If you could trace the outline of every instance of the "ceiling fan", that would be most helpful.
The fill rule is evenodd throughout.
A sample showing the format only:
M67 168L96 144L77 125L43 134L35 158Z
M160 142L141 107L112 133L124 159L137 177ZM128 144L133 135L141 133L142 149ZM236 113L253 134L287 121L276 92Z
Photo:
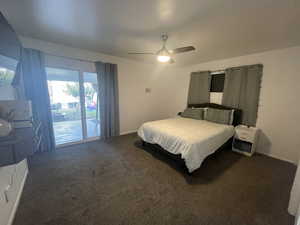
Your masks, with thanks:
M195 47L191 46L182 47L171 50L168 50L166 47L166 43L168 39L168 35L166 34L162 34L161 37L163 43L162 48L155 53L139 52L131 52L127 54L145 55L155 55L157 56L157 60L160 62L167 63L165 62L173 63L175 62L173 58L172 59L172 55L187 52L196 50L195 49Z

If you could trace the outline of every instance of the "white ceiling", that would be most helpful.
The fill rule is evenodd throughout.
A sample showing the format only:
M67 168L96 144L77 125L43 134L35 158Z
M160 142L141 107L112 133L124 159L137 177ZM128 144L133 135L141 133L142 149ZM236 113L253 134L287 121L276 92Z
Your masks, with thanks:
M79 48L102 52L107 54L152 62L154 62L154 56L131 56L126 53L130 51L156 51L161 47L160 34L164 32L168 33L170 37L168 44L170 49L187 45L193 45L197 48L195 52L182 54L175 57L176 65L186 65L219 59L237 56L274 49L300 45L300 0L294 0L22 0L0 0L0 10L19 34L25 36Z

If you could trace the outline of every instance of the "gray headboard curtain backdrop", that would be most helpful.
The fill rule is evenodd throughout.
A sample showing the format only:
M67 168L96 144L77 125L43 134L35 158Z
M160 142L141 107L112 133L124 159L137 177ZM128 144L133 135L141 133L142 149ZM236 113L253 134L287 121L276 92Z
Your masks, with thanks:
M19 60L21 50L22 46L20 41L19 40L17 35L14 30L7 21L1 12L0 13L0 40L0 54L14 59Z
M211 78L210 71L201 71L199 72L192 72L191 74L189 87L188 98L188 102L187 100L188 105L191 104L197 104L208 103L210 99L210 90Z
M238 108L242 110L242 124L252 126L256 125L257 114L258 108L261 83L263 69L263 65L259 64L255 65L245 66L230 68L226 69L225 74L225 78L224 91L223 95L222 104L229 107Z
M17 80L22 82L24 87L24 91L25 99L31 100L32 106L33 120L41 123L42 142L39 151L43 152L46 151L55 151L55 143L50 104L50 100L48 91L46 70L45 72L44 54L41 51L30 49L23 48L21 52L20 63L19 61L18 69Z
M111 137L120 135L119 110L119 100L118 77L118 69L116 64L107 63L99 62L95 62L95 64L97 75L99 87L99 99L100 105L99 103L100 110L99 108L100 114L100 134L101 138L106 139Z

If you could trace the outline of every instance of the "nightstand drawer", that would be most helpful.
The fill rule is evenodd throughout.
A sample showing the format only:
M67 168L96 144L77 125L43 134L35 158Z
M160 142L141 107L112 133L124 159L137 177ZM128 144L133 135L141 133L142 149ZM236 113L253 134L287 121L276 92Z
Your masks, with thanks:
M245 141L253 143L255 140L257 132L257 129L255 128L251 128L250 126L250 128L243 126L238 126L237 128L236 126L235 134L235 138Z
M237 132L235 136L238 139L249 142L253 143L255 140L255 133L248 132L244 131L239 131L241 132Z

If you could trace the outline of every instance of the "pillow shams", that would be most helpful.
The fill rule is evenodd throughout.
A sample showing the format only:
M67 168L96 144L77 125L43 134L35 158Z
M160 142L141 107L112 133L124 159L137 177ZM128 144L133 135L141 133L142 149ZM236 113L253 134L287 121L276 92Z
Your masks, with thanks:
M233 118L232 117L233 113L232 110L226 110L220 109L208 108L206 113L205 120L217 123L231 125L232 123Z
M195 119L199 120L203 120L203 115L204 117L203 112L204 112L203 108L186 108L181 114L182 117Z

